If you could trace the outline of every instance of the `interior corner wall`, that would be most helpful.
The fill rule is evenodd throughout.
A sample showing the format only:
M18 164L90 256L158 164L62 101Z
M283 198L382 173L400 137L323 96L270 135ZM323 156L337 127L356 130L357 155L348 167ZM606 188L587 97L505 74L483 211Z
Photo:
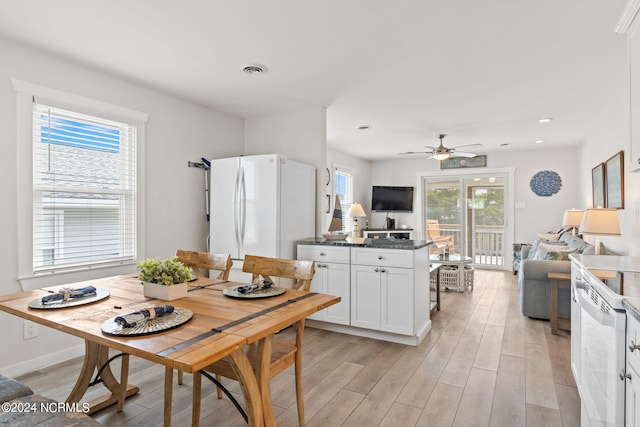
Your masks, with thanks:
M140 258L172 256L177 248L205 250L208 227L205 212L204 177L201 169L187 167L188 161L198 161L202 158L227 157L242 154L244 141L244 124L243 120L116 77L0 38L0 139L4 155L0 157L0 180L4 183L0 190L0 196L6 208L0 211L0 295L22 291L18 277L18 263L17 202L19 197L31 197L31 194L17 194L16 94L13 90L11 79L17 79L76 95L146 113L149 117L146 127L145 164L145 239L146 254L139 254ZM40 325L39 337L27 340L22 338L23 320L0 312L4 348L13 350L0 352L0 371L8 375L19 375L81 354L85 351L81 340ZM55 286L66 280L52 277L50 285ZM93 278L87 274L83 281Z
M268 154L273 153L283 155L289 159L312 165L316 168L316 237L321 234L322 200L325 189L321 179L326 163L326 130L327 126L326 107L311 107L283 113L245 119L244 155Z

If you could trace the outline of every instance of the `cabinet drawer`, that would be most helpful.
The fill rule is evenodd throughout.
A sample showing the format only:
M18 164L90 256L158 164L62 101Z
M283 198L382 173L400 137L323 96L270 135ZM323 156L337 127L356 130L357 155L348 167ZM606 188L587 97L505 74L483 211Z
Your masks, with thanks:
M352 264L397 267L413 268L413 257L414 251L407 250L389 249L361 248L352 248L351 252Z
M297 250L297 258L300 259L313 260L317 262L330 262L348 264L350 261L350 254L349 247L336 247L324 245L298 245Z

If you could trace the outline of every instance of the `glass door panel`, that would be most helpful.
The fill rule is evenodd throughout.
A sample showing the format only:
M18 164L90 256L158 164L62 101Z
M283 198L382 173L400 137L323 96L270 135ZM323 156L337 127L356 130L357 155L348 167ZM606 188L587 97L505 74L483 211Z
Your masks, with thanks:
M476 265L505 266L505 204L504 177L490 177L488 178L478 178L465 180L468 198L468 231L470 236L468 252Z
M456 253L465 254L465 248L463 228L462 224L464 219L461 214L463 211L464 200L461 196L461 184L460 180L438 182L432 181L426 181L426 224L425 229L427 234L426 238L435 242L430 246L430 253L441 253L447 248L451 254Z

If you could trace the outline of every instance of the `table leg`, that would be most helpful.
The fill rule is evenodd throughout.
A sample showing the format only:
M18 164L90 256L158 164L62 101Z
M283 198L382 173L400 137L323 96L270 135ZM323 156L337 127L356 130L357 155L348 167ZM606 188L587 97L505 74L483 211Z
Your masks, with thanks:
M263 427L265 422L264 418L261 395L257 380L250 363L246 355L241 348L228 355L232 366L237 376L240 380L239 382L243 392L250 427ZM275 425L275 420L270 420L270 425Z
M256 371L256 375L260 391L264 418L266 427L275 426L275 418L273 412L270 390L270 383L271 377L270 372L271 356L273 339L273 335L270 335L259 341L258 346L258 363Z
M105 386L111 393L89 401L89 415L114 404L118 404L118 412L121 412L125 399L139 392L139 387L132 385L128 385L127 382L129 355L123 355L121 372L122 376L122 382L118 382L112 372L108 363L109 358L108 351L108 347L86 340L85 341L85 356L80 374L73 389L67 398L65 402L72 403L80 402L91 383L91 379L94 371L102 369L100 376Z
M458 263L458 272L459 276L458 281L458 292L463 293L465 292L464 275L464 264L460 263L459 265Z
M170 427L171 423L172 403L172 396L173 374L173 368L166 366L165 369L164 394L164 427Z

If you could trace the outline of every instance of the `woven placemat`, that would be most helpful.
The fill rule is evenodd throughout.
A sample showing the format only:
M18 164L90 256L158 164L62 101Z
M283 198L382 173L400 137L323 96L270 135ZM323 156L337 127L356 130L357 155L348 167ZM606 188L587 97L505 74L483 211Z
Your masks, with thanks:
M77 298L71 298L66 301L61 301L63 300L43 304L41 298L32 301L27 305L31 308L38 309L59 309L93 303L109 297L109 291L105 289L96 289L96 294Z
M103 333L110 335L121 336L133 336L153 334L171 329L180 326L192 318L193 312L189 309L176 307L173 312L168 314L141 322L133 327L129 328L124 328L115 322L115 316L104 322L101 328Z
M241 285L237 286L234 286L223 289L223 294L229 297L243 299L251 299L266 298L276 296L285 293L286 289L275 285L265 288L246 293L238 292L238 288L246 286L247 285Z

